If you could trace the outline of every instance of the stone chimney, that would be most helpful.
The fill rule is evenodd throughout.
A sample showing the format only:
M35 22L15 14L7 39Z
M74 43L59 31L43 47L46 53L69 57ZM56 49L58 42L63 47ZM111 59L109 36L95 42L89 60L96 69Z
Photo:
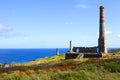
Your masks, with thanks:
M105 25L104 12L104 6L100 6L100 18L99 31L99 35L98 44L99 52L102 53L107 53L107 49L106 36L105 29Z
M70 39L70 48L69 52L73 52L72 49L72 41Z

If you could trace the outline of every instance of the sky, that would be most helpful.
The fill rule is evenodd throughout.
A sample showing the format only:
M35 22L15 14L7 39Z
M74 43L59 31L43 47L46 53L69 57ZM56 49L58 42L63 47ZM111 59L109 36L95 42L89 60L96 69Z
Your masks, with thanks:
M73 47L74 46L86 46L90 47L93 46L97 46L98 44L99 18L99 8L102 4L105 8L105 24L106 30L107 46L110 47L120 47L120 4L120 0L0 0L0 48L68 48L69 46L69 41L72 40Z

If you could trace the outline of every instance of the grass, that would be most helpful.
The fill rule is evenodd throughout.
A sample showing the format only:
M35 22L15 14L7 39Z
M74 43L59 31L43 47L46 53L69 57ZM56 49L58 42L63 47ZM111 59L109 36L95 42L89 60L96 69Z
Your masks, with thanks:
M75 59L65 60L64 57L65 57L64 54L50 57L43 58L39 59L29 62L25 63L13 64L15 66L8 68L5 69L1 68L0 71L0 80L120 80L120 55L117 51L116 54L112 53L114 54L105 55L101 58L96 58L84 59L86 58L80 59Z
M54 56L42 58L31 61L26 63L21 63L15 65L17 66L21 66L19 65L26 66L37 65L42 63L46 64L44 63L55 63L53 62L64 60L65 55L56 55L58 56Z

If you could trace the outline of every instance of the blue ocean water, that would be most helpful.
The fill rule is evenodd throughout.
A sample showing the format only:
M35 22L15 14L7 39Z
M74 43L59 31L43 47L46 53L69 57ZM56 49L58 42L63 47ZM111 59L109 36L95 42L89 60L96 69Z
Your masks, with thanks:
M38 58L49 57L47 56L52 56L56 55L56 48L44 48L42 49L0 49L0 63L3 63L1 64L8 62L6 63L16 62L14 63L28 62L34 60ZM59 53L62 54L63 54L69 50L68 48L59 48Z

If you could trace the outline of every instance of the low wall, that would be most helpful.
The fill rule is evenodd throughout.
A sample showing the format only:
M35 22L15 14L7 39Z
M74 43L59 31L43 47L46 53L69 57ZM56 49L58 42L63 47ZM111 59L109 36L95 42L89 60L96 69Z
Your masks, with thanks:
M83 53L83 58L98 58L102 57L102 54L94 53L96 54L92 53L85 53L84 55ZM80 54L82 53L67 53L65 55L65 59L74 59L78 57L79 55Z
M84 54L84 56L82 57L87 58L98 58L102 57L102 54Z
M80 54L76 53L72 54L70 53L66 53L65 55L65 59L73 59L78 58L76 57Z
M73 51L75 52L88 53L88 52L93 53L97 53L98 51L98 47L73 47Z

